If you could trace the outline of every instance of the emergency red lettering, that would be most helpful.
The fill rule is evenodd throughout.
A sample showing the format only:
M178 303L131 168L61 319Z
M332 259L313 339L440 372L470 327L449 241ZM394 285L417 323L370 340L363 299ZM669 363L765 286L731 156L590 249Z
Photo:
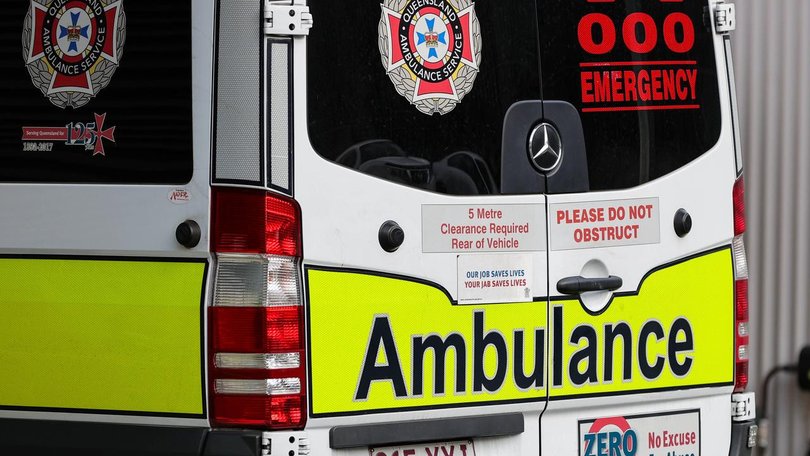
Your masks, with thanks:
M593 84L593 73L589 72L581 72L581 79L582 99L583 103L592 103L596 100L594 99Z
M625 90L626 92L625 101L637 101L638 97L636 83L637 78L635 73L632 71L624 71Z
M623 89L621 91L622 83L622 73L619 71L612 71L611 74L611 84L612 88L611 92L613 101L624 101Z
M609 72L594 72L593 75L594 82L595 100L597 102L604 102L610 100L609 91L609 83L610 79Z
M685 68L672 68L668 69L655 69L596 71L582 71L580 76L581 84L581 99L584 104L604 103L643 102L649 102L692 103L697 101L697 80L698 70Z
M605 14L594 12L581 17L577 31L579 44L586 53L593 56L603 56L623 49L635 55L650 55L663 47L670 52L672 58L660 57L658 61L633 58L628 61L587 61L580 63L581 99L583 112L637 111L668 109L700 109L697 97L698 61L680 60L682 55L688 53L694 48L696 37L695 27L691 16L681 12L670 13L659 22L646 12L634 12L623 18L613 18Z

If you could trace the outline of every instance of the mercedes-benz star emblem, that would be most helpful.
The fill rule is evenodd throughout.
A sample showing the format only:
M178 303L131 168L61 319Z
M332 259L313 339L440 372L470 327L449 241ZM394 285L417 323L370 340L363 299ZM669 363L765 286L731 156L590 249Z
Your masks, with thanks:
M530 135L528 145L528 150L529 156L537 169L545 173L552 171L558 166L562 158L562 145L559 133L555 127L548 123L541 123L534 128Z

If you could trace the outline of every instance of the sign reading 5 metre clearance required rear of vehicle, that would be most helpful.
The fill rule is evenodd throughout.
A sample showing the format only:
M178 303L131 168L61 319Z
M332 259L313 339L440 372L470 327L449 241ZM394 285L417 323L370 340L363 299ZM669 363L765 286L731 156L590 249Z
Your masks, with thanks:
M455 252L459 253L470 252L524 252L545 250L545 206L541 204L514 204L510 205L423 205L422 210L422 245L424 253Z

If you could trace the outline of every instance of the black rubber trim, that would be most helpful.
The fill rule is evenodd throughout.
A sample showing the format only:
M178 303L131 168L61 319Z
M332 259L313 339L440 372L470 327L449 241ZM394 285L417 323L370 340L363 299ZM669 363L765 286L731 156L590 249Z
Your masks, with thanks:
M262 431L238 430L212 430L208 435L203 452L203 456L262 456Z
M138 455L155 456L162 455L185 456L199 456L209 428L157 426L78 422L6 419L0 419L0 455L49 455L60 454L89 456L102 455L133 456Z
M161 425L140 425L91 422L0 419L0 455L50 456L57 455L108 456L262 456L262 432L257 430L227 429L212 430L207 427L184 427Z
M749 428L755 425L755 421L748 421L746 422L733 422L731 432L731 442L729 454L731 456L751 456L753 449L747 446Z
M558 281L557 286L557 291L564 294L571 295L579 295L586 292L603 291L605 290L610 291L616 290L622 286L623 282L621 278L616 276L612 276L600 278L587 278L578 276L564 278Z
M394 422L379 424L344 426L338 426L330 429L330 449L341 449L378 446L420 442L457 440L462 439L516 435L524 432L524 416L520 413L503 414L458 418L437 419Z

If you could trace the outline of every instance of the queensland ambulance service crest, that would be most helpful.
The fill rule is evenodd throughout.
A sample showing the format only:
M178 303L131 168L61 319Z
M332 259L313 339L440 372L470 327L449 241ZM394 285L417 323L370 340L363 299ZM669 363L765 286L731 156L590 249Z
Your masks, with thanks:
M471 91L481 63L481 39L480 26L471 0L385 0L382 4L382 16L379 26L379 45L383 65L396 90L424 114L448 114Z
M85 105L110 83L122 57L126 31L126 26L122 0L30 0L30 7L23 26L23 56L33 83L53 104L61 108L71 107L75 109Z

